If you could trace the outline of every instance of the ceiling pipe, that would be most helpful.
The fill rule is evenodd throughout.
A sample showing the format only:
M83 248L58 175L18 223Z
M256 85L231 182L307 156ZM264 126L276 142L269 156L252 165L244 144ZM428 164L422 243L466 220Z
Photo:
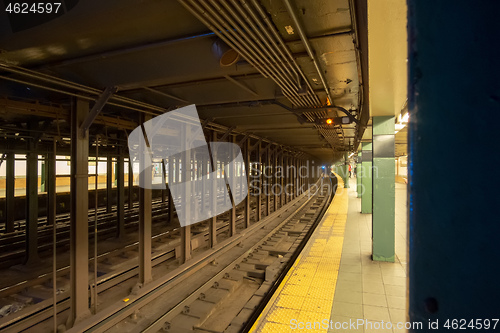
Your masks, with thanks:
M263 25L260 25L261 29L257 28L257 27L251 18L249 17L247 12L240 6L239 1L232 0L233 5L240 14L239 16L231 7L228 2L223 1L222 3L225 8L237 19L241 26L245 28L247 22L253 29L245 29L257 41L261 40L267 47L268 50L273 54L275 58L281 60L279 54L278 56L277 49L275 44L271 45L272 40L266 38L268 35L262 33L266 30L265 29L261 30ZM281 68L285 70L289 74L288 76L290 80L294 81L296 89L300 89L300 84L297 73L295 72L292 74L289 67L284 64L283 62L279 62ZM266 48L260 43L261 48L266 51ZM269 53L270 52L266 52L270 58L271 57ZM255 37L255 34L258 35L259 39ZM259 23L257 20L256 22L258 25Z
M91 101L95 101L96 98L72 92L55 88L40 84L21 80L6 76L0 75L0 79L4 79L25 85L33 86L38 88L55 92ZM168 111L162 108L149 104L127 98L128 102L132 104L136 102L138 104L145 107L147 110L135 108L127 105L109 102L107 104L131 110L156 116ZM283 146L283 144L251 134L234 129L231 133L237 135L248 135L248 137L266 142L274 145ZM208 126L214 130L217 130L225 132L229 127L219 124L211 122L208 122ZM69 87L74 88L76 87L71 87L71 82L47 75L43 73L42 77L48 77L56 81L66 82ZM79 84L75 84L89 91L99 91L99 90ZM294 147L288 146L284 146L284 149L295 151ZM150 111L156 109L165 110L159 113ZM15 67L21 72L19 73L24 74L21 67ZM39 72L30 71L32 76ZM34 76L40 80L42 78Z
M297 30L300 38L304 44L305 48L313 62L314 65L319 76L331 105L334 105L334 102L331 96L329 87L326 81L324 74L321 70L317 59L315 54L312 49L310 43L298 18L293 7L292 6L290 0L283 0L289 14L292 19ZM343 137L343 130L341 128L342 134Z
M269 52L276 54L282 52L275 43L268 43L271 48L266 48L262 43L266 44L266 30L258 29L250 29L248 25L255 25L246 14L246 20L240 18L245 12L240 8L235 6L235 9L239 11L240 15L237 14L233 8L223 3L224 8L214 1L210 0L211 6L207 1L177 0L227 44L242 54L243 57L263 73L264 76L271 77L282 89L284 94L293 104L304 107L317 105L317 103L311 103L311 91L306 98L299 95L296 85L296 78L288 76L285 68L277 68L276 66L282 67L282 59L278 56L278 61L271 61L274 59ZM235 24L235 20L239 21L240 25ZM240 26L246 27L243 30ZM252 38L248 37L251 33Z
M98 96L103 92L98 89L93 88L80 84L58 78L47 74L8 64L0 63L1 68L12 73L19 74L29 78L43 81L79 91L84 93ZM149 105L149 104L114 94L110 99L141 107L148 108L163 113L169 110L167 110L161 107ZM26 83L26 84L40 87L47 90L57 91L57 89L41 85L37 85L33 83ZM17 80L6 76L2 76L2 78L13 81ZM90 100L96 100L92 97L86 98ZM107 103L112 105L111 103Z
M290 62L294 64L295 67L305 82L309 89L313 99L316 102L315 105L320 105L321 103L310 83L303 72L298 65L295 59L287 46L278 32L274 29L271 21L257 1L258 0L252 0L252 2L257 11L268 27L273 34L274 38L278 41L281 46L281 48L285 53L288 57ZM252 10L250 6L244 0L243 4L252 15L255 15Z
M181 5L182 5L211 30L228 45L239 52L247 61L266 77L272 77L275 82L280 85L279 81L275 78L261 61L260 62L254 57L247 45L245 48L245 42L242 43L234 37L234 32L232 28L228 27L233 36L230 36L226 28L223 27L206 12L197 2L182 0L178 0ZM300 105L295 98L286 91L285 93L286 97L296 104Z
M224 33L233 37L239 45L238 50L244 48L266 68L274 79L282 88L290 98L292 98L295 104L305 106L298 95L297 90L289 81L281 70L276 67L276 65L269 61L269 54L265 55L267 51L263 46L259 47L247 34L243 33L231 16L226 13L222 8L212 1L211 1L214 7L210 6L205 0L199 0L204 9L199 6L197 2L190 0L193 5L202 10L202 13ZM249 33L250 29L246 28L246 32ZM257 42L259 40L254 37ZM222 24L223 29L220 28Z
M309 42L306 35L305 36L304 30L289 0L283 0L283 1L292 20L305 47L307 52L312 60L318 74L328 97L329 101L333 104L333 100L330 94L329 88L323 73L320 68L318 62Z

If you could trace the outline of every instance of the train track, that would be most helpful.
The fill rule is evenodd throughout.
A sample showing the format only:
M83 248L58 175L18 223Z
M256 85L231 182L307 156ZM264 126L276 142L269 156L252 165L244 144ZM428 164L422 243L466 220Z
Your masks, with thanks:
M245 291L245 295L252 293L251 300L241 306L241 312L232 316L228 326L234 329L245 322L242 318L251 314L251 310L273 285L273 280L282 272L307 233L312 227L321 207L326 205L326 195L322 195L320 201L304 194L245 230L242 207L237 207L237 234L229 238L229 217L227 213L218 217L216 226L219 244L212 249L208 248L208 223L204 222L194 225L192 229L192 239L198 246L193 249L193 259L182 265L177 261L176 248L180 243L180 229L176 228L156 235L152 241L153 250L152 259L153 275L162 277L141 288L137 284L138 267L137 263L138 249L137 242L98 256L98 277L97 286L99 311L93 316L91 324L84 321L70 330L75 332L90 331L114 331L139 327L151 332L159 329L179 333L177 322L185 322L183 316L195 322L192 326L200 331L217 323L228 322L217 319L215 309L224 309L224 304L233 299L236 291ZM0 319L0 329L4 332L36 332L53 331L53 307L51 274L42 274L38 278L0 290L0 297L25 302L26 307L18 312ZM57 282L58 294L56 298L59 322L64 324L69 308L69 266L59 268ZM177 298L169 296L173 287L181 281L195 279L198 283L191 283L194 289L188 294L183 282L182 292ZM158 295L166 295L170 301L177 299L177 303L168 307L155 305L155 299L159 300L166 298ZM168 312L164 311L153 318L149 315L156 311L147 311L148 307L164 309L171 308ZM205 281L196 278L203 267L203 275L211 280ZM95 303L92 294L89 289L89 303ZM252 215L255 215L256 203L252 203ZM207 313L201 315L202 309L210 309ZM101 322L96 327L95 322Z
M46 273L29 280L20 282L0 290L0 305L14 302L21 305L24 309L0 319L0 330L7 332L18 332L29 328L35 324L46 320L52 316L52 273ZM98 273L97 292L101 294L134 277L138 274L137 258L138 254L138 243L134 242L118 249L100 254L98 258ZM153 253L152 258L152 264L155 270L163 263L169 261L175 261L177 243L180 243L180 229L172 227L168 230L155 235L152 240ZM69 265L58 269L57 274L58 278L57 283L58 294L57 299L57 309L63 313L69 306ZM192 227L193 234L192 239L200 244L208 242L208 222L202 222ZM218 217L216 228L220 239L229 237L229 217L227 213ZM244 229L242 215L243 207L237 207L237 219L236 224L239 229ZM89 263L92 268L93 259ZM131 290L126 290L127 295ZM255 203L252 210L255 211Z
M311 196L304 194L258 223L221 243L215 248L201 253L189 262L180 266L136 293L100 312L91 319L82 321L67 332L170 332L174 333L201 332L240 332L269 293L276 285L307 240L325 208L331 200L331 192L326 193L326 187L324 193Z
M25 246L26 238L24 230L21 230L14 233L3 235L0 239L0 269L6 268L23 263L25 255ZM116 209L109 213L102 209L98 209L98 240L106 239L117 235ZM69 223L69 214L63 214L56 218L56 227L57 249L67 249L69 245L70 228ZM52 248L52 244L53 238L51 225L45 225L38 228L38 252L40 256L49 255ZM131 232L137 229L138 216L139 212L137 205L131 209L126 210L124 218L125 228L125 232ZM155 201L152 206L152 219L153 223L159 222L163 218L167 216L168 212L167 204L160 201ZM89 212L89 238L93 240L94 232L94 215L93 210Z

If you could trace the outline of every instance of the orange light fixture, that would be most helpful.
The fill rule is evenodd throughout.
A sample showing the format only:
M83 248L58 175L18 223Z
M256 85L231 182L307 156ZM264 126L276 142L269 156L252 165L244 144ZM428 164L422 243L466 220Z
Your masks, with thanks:
M331 118L328 118L326 121L327 124L330 125L334 122L333 121Z

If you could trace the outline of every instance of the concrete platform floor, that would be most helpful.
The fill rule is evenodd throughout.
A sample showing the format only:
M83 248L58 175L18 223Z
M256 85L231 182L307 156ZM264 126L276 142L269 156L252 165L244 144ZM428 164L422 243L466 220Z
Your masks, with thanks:
M335 323L355 322L359 319L364 319L365 323L360 327L344 329L331 329L327 332L406 332L406 329L397 327L397 323L406 323L407 305L407 197L405 184L396 183L396 239L396 256L397 260L395 263L375 262L371 260L371 249L372 243L371 236L372 218L371 214L361 214L361 199L356 196L356 179L351 177L348 192L349 202L342 254L332 310L330 319ZM382 321L393 323L392 328L388 329L386 325L382 325Z

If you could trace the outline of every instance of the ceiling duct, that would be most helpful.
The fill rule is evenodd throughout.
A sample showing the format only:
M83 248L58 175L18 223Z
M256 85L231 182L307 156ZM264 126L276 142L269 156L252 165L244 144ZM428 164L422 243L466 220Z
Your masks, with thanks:
M210 29L223 41L257 69L266 77L271 78L282 90L285 97L289 99L294 106L309 107L321 106L321 102L309 84L301 69L296 63L277 30L267 16L260 4L256 1L247 1L243 2L236 0L219 1L215 0L177 0L188 10ZM301 80L307 81L308 89L306 94L299 94Z
M178 0L182 5L220 38L226 44L260 72L264 77L272 79L281 89L284 96L297 108L312 108L321 107L322 103L302 70L298 65L278 31L258 0L249 0L245 1L237 0ZM343 136L341 128L329 129L317 129L331 146L338 145ZM316 118L326 116L326 111L313 111L302 114L312 123Z
M226 67L231 66L239 61L241 55L237 51L233 49L226 44L220 39L217 39L212 45L212 53L219 59L220 67Z

